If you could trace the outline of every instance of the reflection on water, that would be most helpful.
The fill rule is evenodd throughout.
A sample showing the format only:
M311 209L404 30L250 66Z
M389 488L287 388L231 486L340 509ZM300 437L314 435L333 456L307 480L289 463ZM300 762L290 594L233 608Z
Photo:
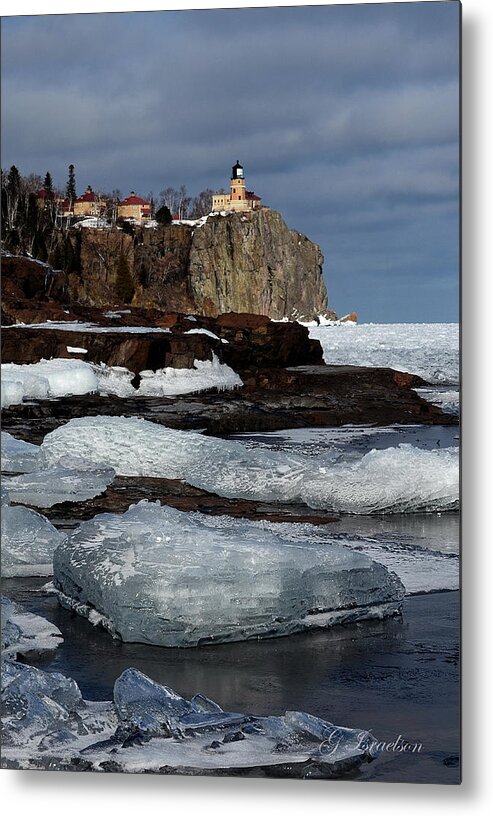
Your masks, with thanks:
M199 691L220 703L225 709L250 712L263 715L282 713L287 710L303 710L345 726L370 729L379 740L390 740L401 734L424 745L423 754L404 763L399 756L387 757L381 766L371 765L365 773L372 777L378 769L378 778L415 781L456 782L458 768L443 766L443 759L458 750L458 625L459 601L457 592L431 594L406 600L403 616L381 622L369 622L283 638L189 649L167 649L140 644L125 644L111 638L108 633L94 628L85 620L59 607L54 596L35 590L42 586L43 579L5 579L2 590L30 610L46 617L60 628L65 639L47 668L75 677L87 699L110 699L115 678L126 668L133 666L188 698Z

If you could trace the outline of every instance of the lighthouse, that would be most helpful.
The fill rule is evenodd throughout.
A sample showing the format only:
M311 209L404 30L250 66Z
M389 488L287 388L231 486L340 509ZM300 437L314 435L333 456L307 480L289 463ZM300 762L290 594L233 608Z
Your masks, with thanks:
M251 191L246 190L244 168L237 159L236 164L232 166L230 185L230 194L222 193L217 193L212 196L212 212L250 211L258 209L262 206L261 198Z
M244 171L242 166L238 160L232 168L230 195L230 202L237 201L244 201L246 197Z

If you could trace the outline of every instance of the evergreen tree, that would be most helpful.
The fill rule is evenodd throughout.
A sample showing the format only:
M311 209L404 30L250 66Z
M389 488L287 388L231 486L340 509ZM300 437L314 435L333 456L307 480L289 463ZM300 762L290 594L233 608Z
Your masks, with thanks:
M73 164L70 164L68 170L68 178L66 188L66 197L68 201L72 204L76 197L77 197L76 192L75 169Z
M82 261L81 257L82 247L82 232L80 228L76 233L75 238L75 245L74 249L73 258L72 271L77 273L81 273L82 269Z
M45 242L43 234L39 232L36 236L34 240L32 253L34 258L46 262L48 257L48 253Z
M64 247L64 271L67 273L74 271L74 251L70 240L67 236Z
M155 220L160 224L164 225L168 225L172 223L172 216L170 210L166 205L162 205L157 211L155 215Z
M47 193L53 193L53 186L51 174L47 172L44 179L43 188L45 189Z
M134 295L135 289L127 258L125 254L121 253L118 262L116 280L116 292L119 299L124 303L130 303Z
M62 250L61 246L59 242L57 242L54 250L52 254L51 264L55 270L58 270L64 268L64 254Z

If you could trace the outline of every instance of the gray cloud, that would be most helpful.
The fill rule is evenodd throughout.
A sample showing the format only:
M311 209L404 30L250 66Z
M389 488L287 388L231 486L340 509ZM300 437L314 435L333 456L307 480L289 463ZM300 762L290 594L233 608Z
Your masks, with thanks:
M319 241L327 257L326 274L332 302L341 312L357 307L366 319L385 319L402 319L402 291L414 290L404 307L412 320L427 312L442 320L456 318L458 166L458 3L434 3L255 9L224 11L9 18L3 20L2 167L15 162L24 173L51 171L58 183L64 183L67 164L75 162L79 187L89 183L103 189L137 189L142 193L185 182L191 191L227 184L230 166L238 157L246 165L248 185L284 214L289 224Z

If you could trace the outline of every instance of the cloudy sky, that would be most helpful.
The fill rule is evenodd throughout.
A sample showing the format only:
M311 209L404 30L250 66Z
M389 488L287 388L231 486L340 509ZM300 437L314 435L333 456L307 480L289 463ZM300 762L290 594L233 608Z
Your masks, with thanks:
M238 158L245 167L247 186L283 215L289 226L303 232L322 246L330 304L340 315L357 309L361 321L456 321L458 312L458 179L458 65L459 3L446 1L415 3L2 18L2 168L15 163L23 174L50 170L56 183L64 186L69 162L75 165L79 194L89 183L97 189L159 193L164 187L185 184L190 193L228 185L231 166Z

